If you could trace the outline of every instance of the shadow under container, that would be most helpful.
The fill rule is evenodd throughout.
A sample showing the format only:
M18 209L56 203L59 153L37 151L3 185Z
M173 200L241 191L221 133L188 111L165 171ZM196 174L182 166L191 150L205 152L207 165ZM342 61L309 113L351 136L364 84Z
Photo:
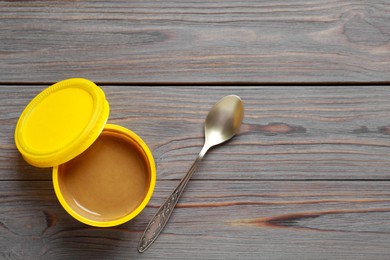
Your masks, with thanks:
M15 132L15 142L18 149L26 161L30 164L37 167L53 167L53 183L56 195L62 206L72 217L86 224L99 227L107 227L114 226L127 222L136 216L145 208L153 193L156 180L156 171L154 159L148 147L140 137L128 129L118 125L106 124L109 114L109 105L102 90L94 83L86 79L74 78L59 82L45 89L30 102L22 113L18 121Z

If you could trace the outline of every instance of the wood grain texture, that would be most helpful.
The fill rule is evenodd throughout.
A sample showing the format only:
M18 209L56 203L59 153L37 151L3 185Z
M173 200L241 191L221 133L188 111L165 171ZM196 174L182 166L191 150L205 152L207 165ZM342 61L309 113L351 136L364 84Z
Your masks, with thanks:
M115 228L92 228L77 222L67 215L56 200L50 181L0 181L0 259L202 259L388 259L390 255L388 244L390 237L390 182L376 181L337 182L327 181L222 181L191 181L171 219L163 233L147 252L141 255L135 250L138 240L149 219L177 182L159 180L154 196L148 207L134 220Z
M74 77L84 77L101 82L293 82L390 82L390 6L388 1L316 0L288 1L245 1L219 0L215 1L0 1L0 82L55 82L63 78Z
M156 160L159 180L178 180L186 173L202 147L203 141L203 123L208 111L217 100L225 95L234 94L241 96L245 107L245 114L241 131L236 137L225 145L214 148L207 154L193 178L199 180L314 180L345 180L349 179L390 180L389 168L390 164L389 150L390 146L390 88L386 86L353 86L353 92L350 86L298 87L179 87L111 86L102 86L111 106L111 113L108 121L128 128L139 134L150 147ZM19 154L14 145L13 135L17 119L28 102L47 86L0 86L0 168L1 180L37 179L50 180L50 169L39 169L28 165Z
M237 87L231 86L193 87L101 85L111 106L109 122L124 126L138 133L151 148L157 165L157 185L152 199L145 210L134 220L115 228L93 228L80 223L73 219L62 209L55 196L51 180L51 170L29 166L18 153L13 142L13 134L18 117L28 102L48 85L0 85L0 203L0 259L253 259L389 259L390 224L389 161L388 152L390 145L390 86L270 86ZM231 141L210 151L191 180L171 219L163 233L147 252L141 255L136 252L137 243L149 220L191 165L203 143L203 122L210 107L220 98L228 94L237 94L243 99L245 110L244 121L239 134Z
M288 1L238 1L228 0L206 1L58 1L0 1L0 259L255 259L390 259L390 175L389 171L390 127L390 6L388 1L316 0ZM134 220L115 228L94 228L77 222L64 211L57 200L52 186L51 169L40 169L28 165L15 148L13 134L18 117L29 101L49 84L70 77L85 77L101 84L111 107L109 122L127 127L141 136L152 150L157 166L157 184L152 199L145 210ZM220 98L229 94L240 95L245 105L245 118L239 134L231 141L210 151L197 169L165 230L147 253L137 254L136 247L140 236L152 216L189 168L203 145L203 122L210 107Z

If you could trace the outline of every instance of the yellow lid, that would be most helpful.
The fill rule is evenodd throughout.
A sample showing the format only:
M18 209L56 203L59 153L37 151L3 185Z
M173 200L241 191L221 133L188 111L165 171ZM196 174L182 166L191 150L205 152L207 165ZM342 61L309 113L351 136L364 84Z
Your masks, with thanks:
M108 118L109 112L109 105L105 98L105 94L99 87L89 80L77 78L73 78L59 82L45 89L30 102L22 113L18 121L15 132L15 142L18 149L29 164L39 167L46 167L57 166L70 160L83 152L97 139L104 127Z

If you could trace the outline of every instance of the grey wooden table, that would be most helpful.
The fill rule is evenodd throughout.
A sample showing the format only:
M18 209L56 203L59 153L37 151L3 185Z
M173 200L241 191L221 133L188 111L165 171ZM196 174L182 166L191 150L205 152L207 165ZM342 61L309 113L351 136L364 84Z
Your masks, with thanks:
M390 1L308 1L141 1L0 1L0 259L390 259ZM83 77L95 81L105 92L111 107L109 122L122 125L138 133L151 148L157 165L157 185L152 199L145 210L134 220L114 228L94 228L75 221L60 207L53 190L50 169L33 168L22 159L14 145L13 134L18 117L28 102L43 89L53 83L69 77ZM136 249L139 238L151 217L191 165L203 144L203 121L211 105L226 94L240 95L245 105L245 118L239 135L225 145L212 149L195 173L166 228L152 247L142 255Z

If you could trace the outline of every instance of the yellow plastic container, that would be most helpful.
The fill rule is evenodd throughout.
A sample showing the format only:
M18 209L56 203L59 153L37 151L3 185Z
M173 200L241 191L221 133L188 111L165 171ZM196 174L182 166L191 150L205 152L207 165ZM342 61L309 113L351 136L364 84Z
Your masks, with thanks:
M156 180L156 171L153 157L149 149L140 137L131 131L121 126L106 124L109 114L109 105L102 90L92 82L85 79L75 78L59 82L49 87L36 96L27 106L19 118L15 132L15 142L18 149L26 161L32 165L39 167L53 167L53 183L56 194L60 202L66 211L77 220L93 226L104 227L119 225L133 218L142 211L152 196Z

